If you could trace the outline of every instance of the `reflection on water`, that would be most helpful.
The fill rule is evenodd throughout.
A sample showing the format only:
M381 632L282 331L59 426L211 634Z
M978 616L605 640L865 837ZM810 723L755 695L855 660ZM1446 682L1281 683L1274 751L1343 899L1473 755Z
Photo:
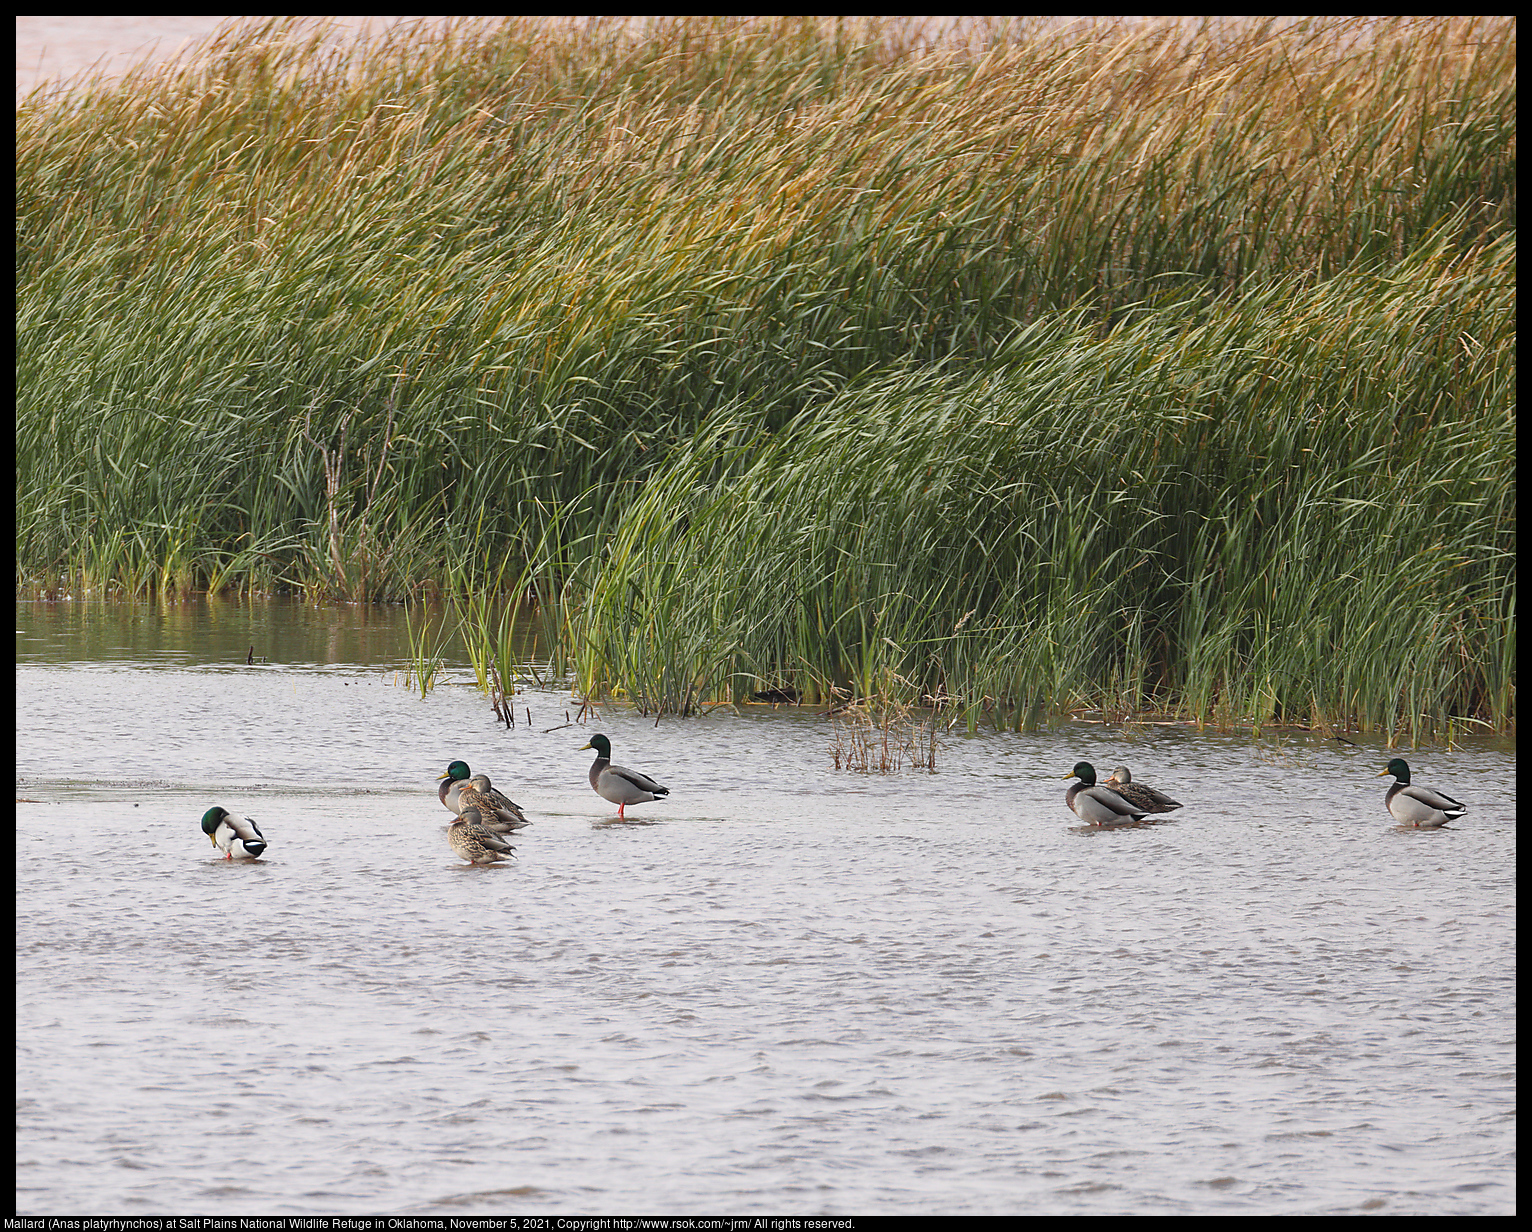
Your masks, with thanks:
M1406 753L1420 775L1469 803L1468 816L1446 831L1402 831L1384 812L1379 744L1091 727L948 738L935 775L860 776L833 771L823 719L791 709L656 723L610 707L598 717L619 761L650 771L673 789L622 823L587 784L589 726L569 725L569 695L533 690L521 699L534 721L507 732L474 688L450 685L422 698L390 683L402 650L400 613L353 608L117 613L23 604L18 624L18 789L17 836L17 1205L20 1214L766 1214L1511 1213L1514 1209L1514 748L1502 741ZM533 817L513 865L467 867L446 846L435 778L455 756L491 774ZM1077 760L1130 768L1186 805L1154 826L1090 831L1064 807L1065 775ZM213 802L256 817L272 847L258 863L222 862L197 826ZM241 665L249 645L274 661L254 671Z
M22 663L127 662L143 665L244 665L251 657L259 664L296 668L331 665L360 665L403 668L411 658L409 619L443 632L441 654L450 663L467 663L455 620L445 606L406 608L400 605L310 604L294 599L239 601L199 596L180 603L23 602L18 604L17 660ZM518 648L526 659L536 658L535 629L525 628Z

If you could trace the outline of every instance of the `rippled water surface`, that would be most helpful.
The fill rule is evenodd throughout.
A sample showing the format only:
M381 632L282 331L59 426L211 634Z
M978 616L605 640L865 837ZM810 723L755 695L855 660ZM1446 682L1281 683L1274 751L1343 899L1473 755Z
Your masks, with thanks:
M1471 806L1447 831L1401 831L1383 810L1382 745L1075 724L1036 734L949 735L937 772L865 777L832 769L824 717L789 709L659 723L613 707L582 726L567 692L532 689L507 732L475 689L447 682L423 700L392 683L404 647L398 614L364 609L110 609L21 604L17 614L17 1209L23 1214L1179 1214L1348 1213L1480 1215L1514 1213L1514 748L1491 740L1405 752L1417 774ZM534 818L513 865L465 867L446 845L435 777L456 757L490 773ZM1104 768L1122 762L1187 805L1160 825L1090 832L1064 808L1065 773L1082 758ZM587 786L585 742L596 729L611 736L615 756L673 788L624 822ZM253 864L220 861L196 823L212 802L256 817L272 846Z

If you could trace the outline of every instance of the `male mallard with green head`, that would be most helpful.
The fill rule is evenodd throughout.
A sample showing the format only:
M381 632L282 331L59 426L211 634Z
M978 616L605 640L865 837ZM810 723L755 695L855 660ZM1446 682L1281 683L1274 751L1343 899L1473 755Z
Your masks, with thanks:
M1095 826L1139 821L1148 811L1128 801L1114 789L1096 784L1096 772L1090 763L1080 762L1075 765L1071 773L1063 778L1080 778L1080 782L1071 786L1066 793L1066 804L1083 820Z
M1411 773L1407 762L1401 758L1395 758L1375 777L1394 776L1396 781L1386 794L1385 804L1392 816L1402 824L1419 828L1438 828L1461 817L1466 811L1466 805L1433 789L1411 783Z
M461 814L468 798L479 811L485 827L493 832L502 834L514 832L531 824L517 804L492 786L489 776L482 774L471 776L470 768L465 761L454 760L440 778L439 801L452 812Z
M215 806L206 811L201 820L201 829L208 836L215 847L225 853L225 859L257 859L264 853L268 845L254 821L250 818L234 815L221 807Z
M611 764L611 747L608 737L596 733L581 750L595 749L597 755L589 771L589 780L592 787L601 797L619 806L619 818L624 818L626 806L652 801L669 793L669 789L640 772Z

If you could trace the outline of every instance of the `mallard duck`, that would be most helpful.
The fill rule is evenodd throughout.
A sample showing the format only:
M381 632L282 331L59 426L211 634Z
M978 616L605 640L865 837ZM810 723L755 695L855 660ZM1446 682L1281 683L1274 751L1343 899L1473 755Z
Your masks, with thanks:
M491 801L495 807L501 812L503 821L505 814L510 814L510 819L504 822L513 831L533 824L524 816L520 806L492 786L489 776L477 773L471 780L472 786L477 793ZM496 829L496 825L486 822L490 829Z
M1395 776L1396 782L1389 789L1385 798L1386 807L1393 817L1402 824L1422 828L1436 828L1458 819L1466 812L1467 806L1437 791L1418 785L1412 785L1410 768L1403 758L1394 758L1374 777Z
M619 817L623 819L625 806L647 802L669 794L669 789L640 772L610 764L611 747L608 738L601 734L595 734L581 750L595 749L598 755L589 769L589 780L592 787L602 798L619 805Z
M1063 778L1078 778L1082 781L1071 786L1066 793L1066 804L1083 820L1093 825L1101 825L1139 821L1148 811L1129 801L1110 788L1096 785L1096 774L1091 763L1080 762L1075 765L1071 773Z
M448 841L457 855L473 864L488 864L500 861L515 852L515 848L499 835L484 827L479 809L465 806L455 821L447 827Z
M1123 765L1114 769L1105 785L1131 804L1138 806L1148 813L1167 813L1184 806L1155 788L1133 782L1129 770Z
M478 792L473 806L479 809L486 828L496 833L507 834L531 824L517 804L492 786L489 776L481 774L470 777L470 769L466 762L454 760L440 777L439 801L452 812L460 814L463 807L463 796L466 791Z
M466 784L461 785L455 796L460 814L471 809L479 813L483 827L495 834L510 834L531 824L524 816L517 805L502 794L492 789L488 776L478 774Z
M440 802L452 812L459 813L458 794L462 787L470 783L472 774L469 765L461 760L453 760L439 778L438 798Z
M202 831L209 836L214 846L225 853L225 859L255 859L260 857L268 846L258 827L252 819L231 814L221 807L215 806L205 812L200 822Z
M439 777L438 797L443 806L455 813L461 813L457 802L457 794L461 786L469 782L471 778L471 770L466 762L455 759Z

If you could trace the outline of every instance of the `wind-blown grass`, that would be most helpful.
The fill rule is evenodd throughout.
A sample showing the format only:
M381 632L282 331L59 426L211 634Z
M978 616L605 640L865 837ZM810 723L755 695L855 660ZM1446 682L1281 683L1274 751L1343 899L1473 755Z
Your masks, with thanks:
M584 653L576 674L597 691L620 682L654 708L678 709L751 680L793 688L812 701L840 683L862 696L899 695L957 702L970 716L997 706L1016 721L1035 708L1161 709L1244 722L1294 721L1399 730L1461 714L1504 714L1512 699L1514 563L1510 539L1512 418L1484 407L1508 404L1513 284L1436 253L1388 274L1337 277L1298 301L1280 285L1216 312L1151 312L1101 337L1087 323L1057 320L1033 330L977 373L908 370L842 395L773 434L747 435L748 419L717 419L636 499L576 589L589 595L572 640ZM1415 390L1422 411L1399 406L1399 386Z
M869 695L945 698L969 717L1018 724L1070 705L1160 706L1212 721L1351 723L1416 732L1460 714L1508 727L1515 710L1510 420L1514 400L1515 30L1512 18L1026 24L673 18L626 23L457 22L338 48L302 22L249 24L177 65L27 98L18 109L17 584L155 590L226 587L382 599L449 592L483 617L485 679L510 637L491 594L534 600L555 654L592 693L617 689L662 710L788 681L811 698L838 684Z

